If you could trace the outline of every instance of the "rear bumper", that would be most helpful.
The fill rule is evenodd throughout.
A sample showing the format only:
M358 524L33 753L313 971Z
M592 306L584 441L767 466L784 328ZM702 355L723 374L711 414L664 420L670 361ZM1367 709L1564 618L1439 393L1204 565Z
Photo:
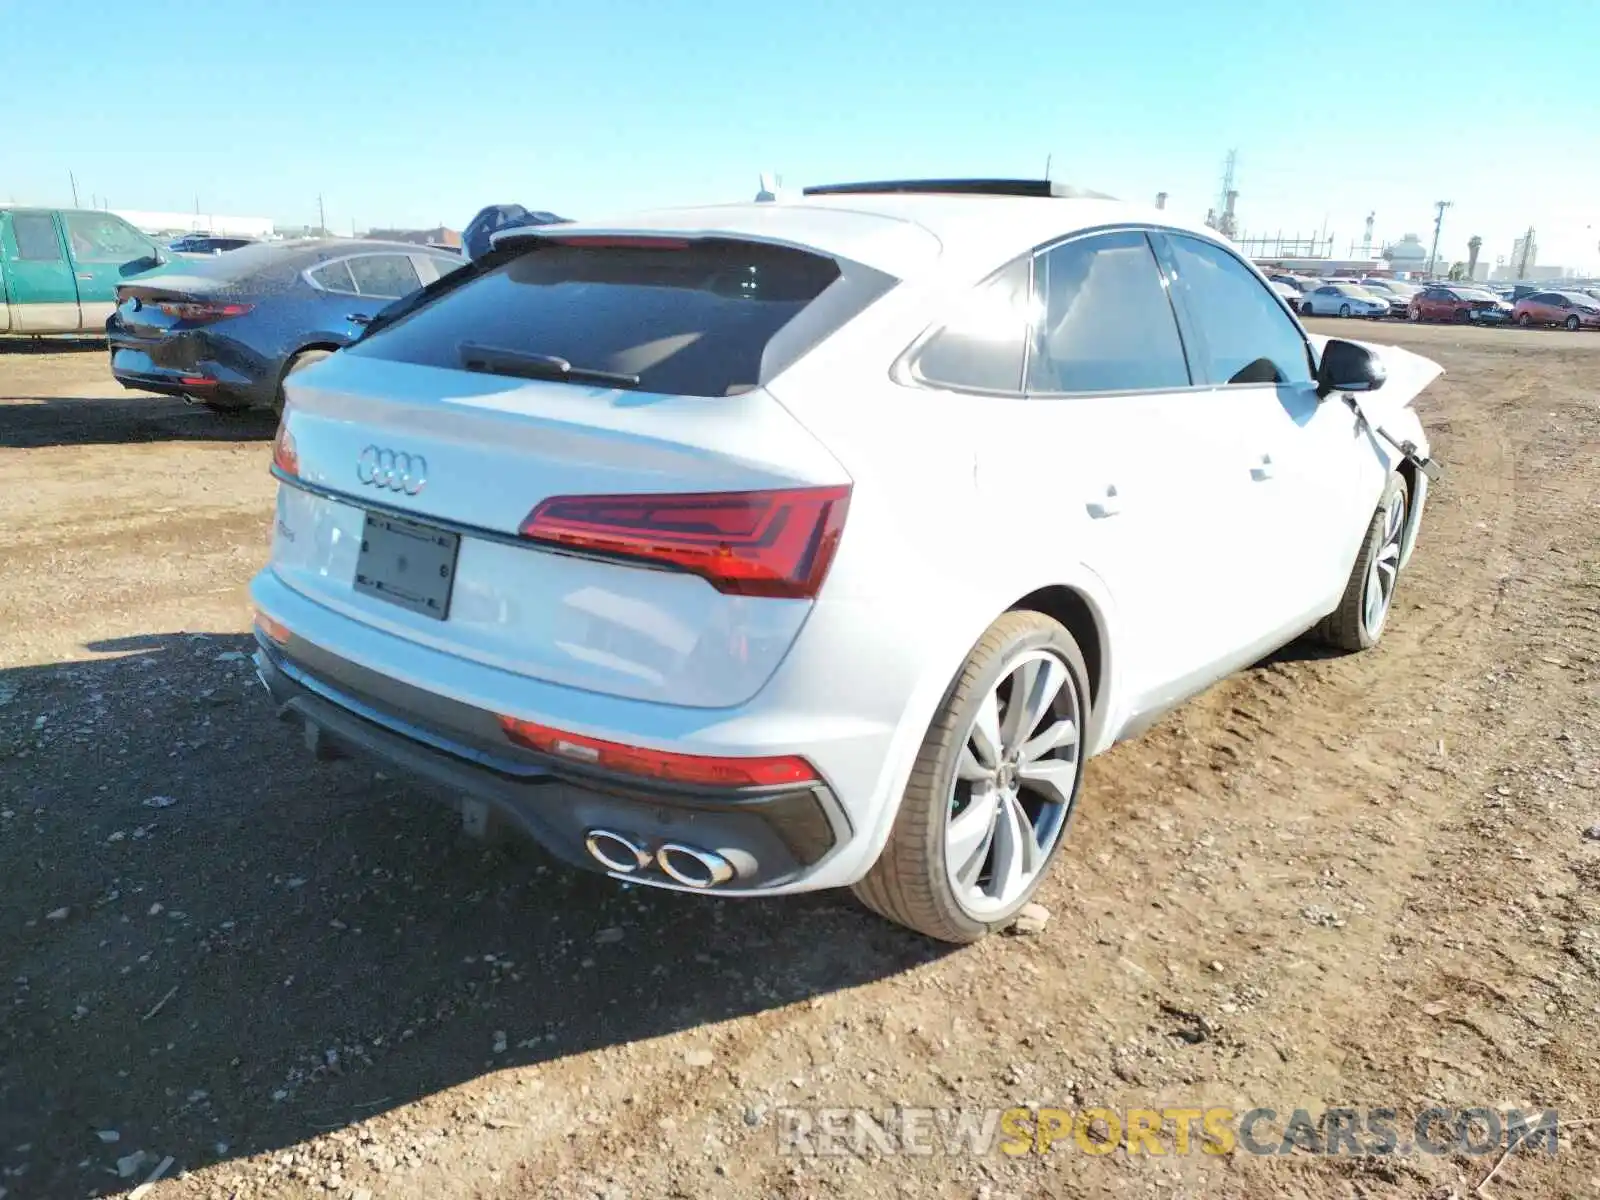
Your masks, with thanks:
M119 327L115 316L108 322L107 333L112 375L122 386L167 395L206 397L218 394L255 404L270 405L275 398L277 376L269 364L253 355L239 353L234 343L220 344L192 332L161 339L136 338Z
M771 789L691 789L602 772L543 757L504 741L494 714L376 673L299 637L277 646L258 634L257 671L284 719L300 723L314 752L348 752L381 762L406 776L487 805L513 821L560 860L629 881L682 890L705 890L676 884L662 873L653 857L661 845L672 843L714 852L733 868L733 877L714 888L717 894L762 894L815 887L816 869L850 841L852 830L848 817L827 786ZM630 870L605 870L584 847L595 830L619 834L646 853L643 865Z

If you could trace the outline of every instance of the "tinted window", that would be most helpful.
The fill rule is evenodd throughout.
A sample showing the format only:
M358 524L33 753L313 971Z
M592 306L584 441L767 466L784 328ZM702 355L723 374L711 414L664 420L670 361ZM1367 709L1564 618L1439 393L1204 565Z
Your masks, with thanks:
M413 263L418 267L422 283L426 285L464 265L465 260L459 256L423 255Z
M1024 257L978 287L960 311L923 346L915 363L915 374L930 383L961 389L1017 393L1022 389L1022 374L1029 328L1030 260Z
M46 214L14 214L12 218L12 228L19 259L26 261L59 261L62 255L53 218Z
M80 262L125 263L151 254L153 248L146 238L121 219L106 213L68 212L63 214L74 259Z
M465 344L566 359L572 366L639 376L641 390L683 395L722 396L760 385L768 345L840 277L834 260L803 251L735 240L714 238L655 246L583 246L546 243L453 286L449 283L420 307L362 339L350 352L366 356L458 369ZM880 275L858 284L860 299L830 304L827 327L806 330L812 341L790 340L785 351L797 356L880 294L889 281Z
M357 290L349 267L346 261L341 260L327 264L312 271L311 276L319 286L326 290L354 294Z
M1028 374L1030 391L1079 392L1183 388L1191 382L1184 351L1161 272L1145 235L1136 231L1081 238L1045 252L1035 259L1035 293L1038 316Z
M1186 310L1203 345L1189 347L1198 372L1214 383L1308 383L1313 378L1307 344L1298 326L1271 298L1261 280L1229 252L1211 242L1173 233L1169 238Z
M349 269L359 294L386 299L396 299L420 287L420 281L409 256L396 254L376 254L356 257L348 260Z

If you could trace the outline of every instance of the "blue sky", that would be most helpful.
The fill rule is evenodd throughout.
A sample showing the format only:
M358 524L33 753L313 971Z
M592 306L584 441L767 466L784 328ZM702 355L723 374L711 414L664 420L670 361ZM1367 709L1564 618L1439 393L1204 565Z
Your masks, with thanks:
M1245 233L1329 229L1345 248L1374 210L1379 238L1431 233L1433 200L1450 199L1440 257L1465 258L1465 239L1477 232L1490 262L1533 224L1544 262L1600 268L1600 0L1551 0L1541 5L1365 0L924 0L916 5L869 0L457 0L453 3L141 0L138 5L58 8L1 0L0 62L10 99L0 160L0 200L70 203L69 170L86 205L91 194L124 209L204 210L314 223L321 192L331 226L464 224L483 203L512 201L584 217L655 205L749 198L763 169L781 172L787 184L914 175L1040 174L1051 155L1055 177L1142 201L1167 190L1174 208L1200 215L1214 202L1225 152L1237 147L1240 221Z

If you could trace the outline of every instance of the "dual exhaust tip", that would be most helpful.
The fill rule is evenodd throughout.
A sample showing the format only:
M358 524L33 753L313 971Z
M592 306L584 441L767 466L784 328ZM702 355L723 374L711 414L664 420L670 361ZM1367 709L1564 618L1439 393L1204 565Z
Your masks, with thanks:
M729 860L716 852L676 842L661 843L653 851L625 835L611 830L595 828L586 833L585 847L590 857L609 872L626 876L653 866L672 881L688 888L703 889L719 886L734 877L735 869Z

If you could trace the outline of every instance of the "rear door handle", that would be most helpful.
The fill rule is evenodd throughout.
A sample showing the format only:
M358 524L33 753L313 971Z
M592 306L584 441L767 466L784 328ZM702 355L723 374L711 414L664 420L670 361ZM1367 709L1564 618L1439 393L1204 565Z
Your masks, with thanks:
M1262 454L1257 464L1251 467L1250 474L1254 481L1264 481L1272 479L1275 473L1275 468L1270 454Z
M1087 511L1092 518L1101 519L1117 515L1121 510L1121 499L1116 485L1108 485L1105 489L1103 496L1091 500L1086 503Z

